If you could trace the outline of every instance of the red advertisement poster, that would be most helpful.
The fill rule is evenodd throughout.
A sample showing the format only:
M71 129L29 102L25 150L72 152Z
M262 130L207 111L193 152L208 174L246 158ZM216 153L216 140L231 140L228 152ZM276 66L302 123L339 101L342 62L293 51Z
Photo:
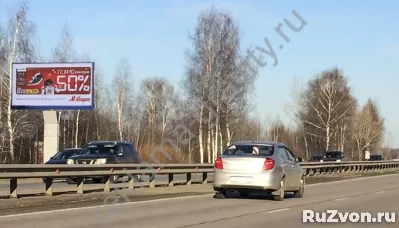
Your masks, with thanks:
M91 68L87 67L65 67L59 68L53 67L55 68L26 68L23 70L16 70L16 89L15 93L19 95L37 95L41 94L64 95L78 95L91 94L92 87L91 82Z

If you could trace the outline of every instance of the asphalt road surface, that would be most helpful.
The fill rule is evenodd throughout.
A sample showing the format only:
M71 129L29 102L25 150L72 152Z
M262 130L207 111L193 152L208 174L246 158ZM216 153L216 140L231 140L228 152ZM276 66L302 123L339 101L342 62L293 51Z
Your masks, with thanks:
M18 183L18 194L30 194L45 193L45 184L41 182L34 183ZM55 180L53 184L53 191L55 192L72 191L76 191L76 185L66 183L65 180ZM94 183L89 179L84 185L84 189L102 189L104 185L101 183ZM0 184L0 196L4 196L9 194L9 185L6 181ZM155 178L156 183L162 184L166 184L168 180L168 175L160 175ZM118 184L112 184L111 187L119 188L128 186L127 178L122 178ZM186 183L186 175L175 175L174 180L175 183ZM137 186L148 185L149 177L147 176L142 176L143 182L136 182L135 185ZM192 181L202 181L202 174L192 174ZM209 174L208 177L209 180L213 180L213 174Z
M24 228L39 227L78 228L107 228L111 227L120 228L129 228L133 227L144 228L195 227L212 228L230 227L234 228L285 227L326 227L324 223L314 224L302 223L302 210L313 210L319 212L324 212L330 209L334 209L340 212L370 212L374 217L379 212L394 212L399 213L398 201L399 191L399 175L381 176L310 185L306 187L305 197L301 199L288 198L281 202L272 201L268 196L259 195L251 196L246 199L233 195L225 199L215 199L210 195L163 199L130 203L103 207L99 206L76 209L69 209L47 212L36 212L27 214L0 216L0 227ZM398 222L394 223L383 222L379 224L371 223L349 223L328 224L338 228L347 227L398 227Z

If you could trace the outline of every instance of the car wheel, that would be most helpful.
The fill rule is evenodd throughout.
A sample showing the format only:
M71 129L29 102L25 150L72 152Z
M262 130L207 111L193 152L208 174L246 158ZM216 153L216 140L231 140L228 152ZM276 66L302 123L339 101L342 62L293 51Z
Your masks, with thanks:
M156 176L157 175L153 174L149 176L149 182L151 182L155 180Z
M138 174L140 175L135 175L133 176L135 181L138 182L142 182L142 175Z
M216 194L215 192L214 198L218 199L222 199L226 198L227 194L227 191L225 190L219 190Z
M119 177L118 175L114 175L110 176L110 182L114 184L117 183L118 183Z
M301 179L300 187L298 191L294 192L294 197L297 198L303 198L305 189L305 179L303 176Z
M278 191L278 195L273 195L273 199L276 201L283 201L285 196L285 180L283 180L285 179L281 180L280 185L280 187Z
M99 183L103 182L103 178L93 178L93 182L95 183Z
M249 192L240 191L240 193L239 191L240 196L245 198L249 197Z

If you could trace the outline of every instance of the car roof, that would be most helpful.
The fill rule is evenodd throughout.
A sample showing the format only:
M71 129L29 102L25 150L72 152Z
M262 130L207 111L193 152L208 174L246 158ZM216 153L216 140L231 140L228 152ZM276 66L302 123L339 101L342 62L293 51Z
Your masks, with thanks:
M61 151L65 151L76 150L80 150L83 148L65 148Z
M102 141L98 140L100 141L92 141L87 144L116 144L114 145L121 144L131 144L131 142L127 141L121 141L117 140L113 141Z
M281 146L286 146L285 144L280 142L266 141L236 141L238 142L233 142L232 145L259 145L264 144L271 145L276 146L274 145Z

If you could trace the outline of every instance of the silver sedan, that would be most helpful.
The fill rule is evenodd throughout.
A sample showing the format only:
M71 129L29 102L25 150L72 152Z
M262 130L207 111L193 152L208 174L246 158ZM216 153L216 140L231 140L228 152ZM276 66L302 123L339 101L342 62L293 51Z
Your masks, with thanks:
M244 197L248 196L250 192L264 192L271 193L276 201L283 201L286 192L293 192L294 196L298 198L303 198L305 187L305 181L304 170L299 163L302 159L295 156L287 146L282 143L259 141L261 142L248 141L244 142L236 142L231 145L216 159L214 167L214 180L213 187L216 192L216 198L224 198L229 191L238 191Z

